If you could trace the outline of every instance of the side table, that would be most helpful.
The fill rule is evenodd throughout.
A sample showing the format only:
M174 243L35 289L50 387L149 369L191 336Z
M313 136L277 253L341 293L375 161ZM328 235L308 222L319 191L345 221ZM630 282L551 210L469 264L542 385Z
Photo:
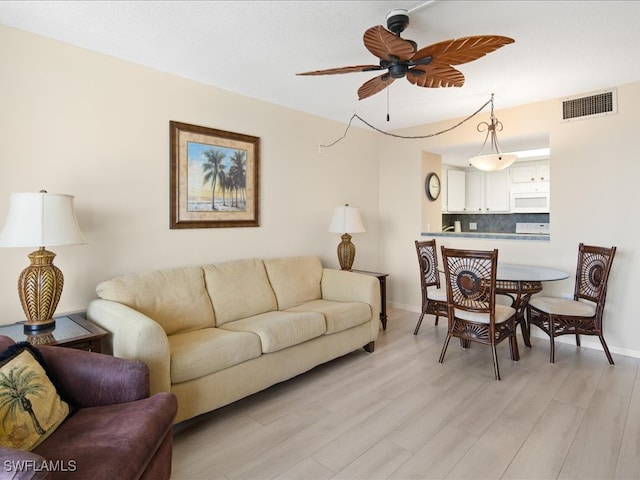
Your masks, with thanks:
M381 302L380 320L382 321L383 330L386 330L387 319L386 306L386 277L390 274L384 273L376 272L360 270L351 270L352 272L357 273L373 276L378 278L380 284Z
M0 326L0 335L4 335L13 339L16 343L26 341L34 345L49 345L66 347L79 349L101 353L102 349L102 339L108 335L108 332L87 320L83 314L76 313L55 317L55 329L26 333L24 331L24 321L8 325Z

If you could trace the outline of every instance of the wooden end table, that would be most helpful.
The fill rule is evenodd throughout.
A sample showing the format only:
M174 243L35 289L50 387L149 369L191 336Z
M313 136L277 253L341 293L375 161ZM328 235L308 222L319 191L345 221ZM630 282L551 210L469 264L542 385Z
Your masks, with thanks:
M55 317L55 328L52 330L44 330L40 332L25 333L24 328L24 321L8 325L0 326L0 335L4 335L13 339L16 343L26 341L34 345L49 345L66 347L101 353L102 349L102 339L108 335L108 332L87 320L83 314L76 313Z
M351 270L352 272L357 273L373 276L379 279L380 286L381 300L381 304L380 319L384 330L386 330L387 321L386 304L386 277L390 274L384 273L367 271L359 270Z

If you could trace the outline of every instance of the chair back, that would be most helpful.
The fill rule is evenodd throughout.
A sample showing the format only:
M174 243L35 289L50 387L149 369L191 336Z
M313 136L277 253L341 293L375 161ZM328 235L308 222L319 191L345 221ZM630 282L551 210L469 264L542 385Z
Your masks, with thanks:
M436 245L435 239L425 241L415 241L415 243L420 269L421 283L423 294L426 294L427 287L432 286L440 287L440 280L438 270L438 263Z
M612 263L616 250L615 246L610 248L593 246L587 246L580 242L574 294L574 300L578 300L582 299L592 301L602 308L606 298L607 283Z
M440 287L440 272L438 269L438 262L436 244L435 239L424 241L415 241L420 271L420 281L422 297L422 310L413 335L417 335L421 324L425 314L430 314L435 316L435 325L438 326L438 320L440 316L447 316L447 308L446 299L443 297L445 293ZM430 290L429 287L437 287Z
M450 319L454 319L454 313L461 317L461 311L490 314L492 324L495 317L495 296L498 250L486 251L450 249L442 246L442 256L445 272L448 306Z

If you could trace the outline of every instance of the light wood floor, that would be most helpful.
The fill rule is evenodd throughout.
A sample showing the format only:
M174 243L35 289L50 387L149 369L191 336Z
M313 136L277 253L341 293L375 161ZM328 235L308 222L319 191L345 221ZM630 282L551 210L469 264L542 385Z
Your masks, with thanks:
M613 354L616 365L610 367L603 352L557 343L556 364L548 363L548 340L532 337L533 348L526 348L519 338L520 362L511 362L506 341L498 347L502 381L494 380L490 348L477 344L464 351L453 338L443 364L437 362L446 332L446 323L433 327L433 317L426 317L418 336L412 334L418 314L389 308L388 330L381 331L373 354L357 351L229 406L175 426L173 480L302 479L640 479L640 360Z

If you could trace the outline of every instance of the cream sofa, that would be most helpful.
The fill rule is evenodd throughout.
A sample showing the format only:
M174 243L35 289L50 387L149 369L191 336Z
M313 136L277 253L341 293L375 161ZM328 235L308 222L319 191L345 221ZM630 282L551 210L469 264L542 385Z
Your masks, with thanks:
M372 353L379 330L380 293L378 280L371 276L324 268L316 256L301 256L266 259L244 259L208 265L184 267L116 278L100 283L96 289L98 297L88 307L88 318L111 333L105 350L113 355L142 361L149 366L151 393L165 391L174 393L178 399L176 423L220 407L302 373L318 365L363 347Z

